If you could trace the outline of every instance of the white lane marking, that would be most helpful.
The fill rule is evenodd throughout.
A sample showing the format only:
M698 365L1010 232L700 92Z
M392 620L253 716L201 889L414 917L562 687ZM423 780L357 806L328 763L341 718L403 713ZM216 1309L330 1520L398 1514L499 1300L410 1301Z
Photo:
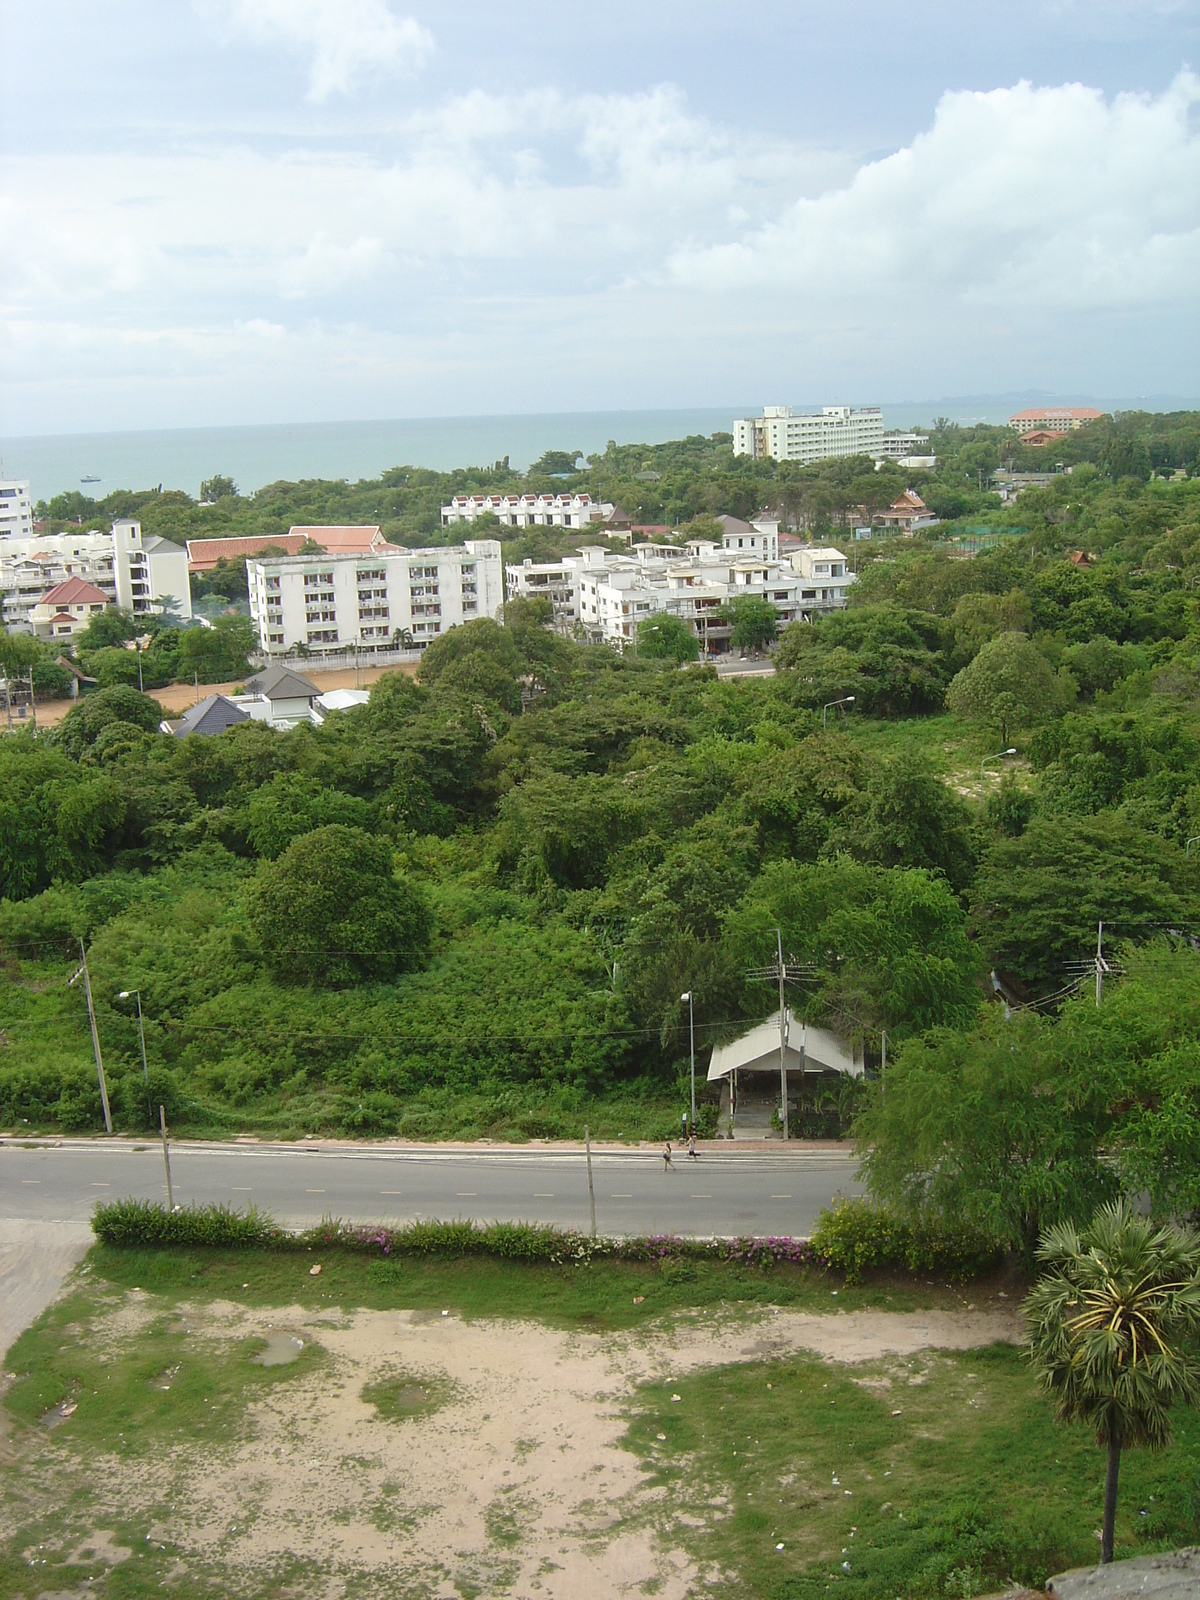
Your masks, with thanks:
M789 1194L772 1194L769 1198L776 1199L790 1199L793 1197Z
M27 1185L40 1186L41 1180L22 1180L22 1185Z
M620 1198L632 1198L632 1194L622 1193L615 1193L610 1196L615 1199Z
M232 1186L232 1192L251 1192L250 1186Z
M381 1196L389 1196L398 1197L403 1193L400 1191L387 1190L389 1191L380 1191Z
M326 1192L323 1188L319 1189L313 1188L309 1188L305 1190L307 1194L323 1194Z
M99 1182L93 1181L91 1184L92 1187L108 1187L111 1185L106 1182Z
M694 1198L702 1198L707 1199L712 1198L711 1194L693 1194L689 1197Z
M533 1198L554 1198L554 1194L551 1192L534 1192Z
M477 1197L477 1192L457 1192L455 1197Z

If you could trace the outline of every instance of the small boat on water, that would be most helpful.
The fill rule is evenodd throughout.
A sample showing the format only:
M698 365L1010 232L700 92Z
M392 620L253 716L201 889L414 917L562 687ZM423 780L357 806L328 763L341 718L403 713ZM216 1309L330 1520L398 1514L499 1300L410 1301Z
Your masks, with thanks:
M102 481L100 477L96 475L88 475L81 478L81 484L94 484Z

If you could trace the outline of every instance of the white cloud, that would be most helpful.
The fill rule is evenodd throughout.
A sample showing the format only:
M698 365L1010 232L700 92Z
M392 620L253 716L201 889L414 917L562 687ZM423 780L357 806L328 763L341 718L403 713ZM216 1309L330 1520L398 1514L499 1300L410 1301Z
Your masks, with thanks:
M320 103L335 94L348 94L360 80L372 76L409 75L421 69L435 49L433 35L413 18L397 16L386 0L225 0L224 8L231 24L261 43L283 42L311 57L309 98Z
M799 199L772 221L733 240L671 254L669 282L716 296L760 290L808 297L819 306L848 305L867 296L904 304L915 294L936 295L943 312L948 304L1051 310L1130 309L1194 302L1200 275L1200 138L1193 115L1200 104L1200 77L1184 70L1160 97L1122 94L1109 103L1100 92L1077 84L1038 89L1027 83L986 93L951 93L942 97L931 128L906 148L860 169L850 184L814 199Z

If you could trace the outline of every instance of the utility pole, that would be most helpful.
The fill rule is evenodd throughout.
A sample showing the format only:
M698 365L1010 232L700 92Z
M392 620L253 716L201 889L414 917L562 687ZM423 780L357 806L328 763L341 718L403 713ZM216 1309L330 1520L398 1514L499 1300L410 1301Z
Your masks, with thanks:
M164 1106L160 1103L159 1109L160 1117L160 1127L164 1160L168 1197L168 1212L174 1212L173 1192L169 1156Z
M594 1239L597 1235L594 1188L590 1144L590 1135L589 1128L585 1124L585 1143L590 1209L590 1235Z
M1096 1005L1098 1009L1101 1004L1103 975L1108 969L1102 954L1102 944L1103 922L1098 923L1098 935L1096 959Z
M885 1101L886 1095L886 1029L882 1029L882 1036L881 1080L881 1101Z
M690 1086L691 1094L690 1098L691 1130L694 1134L696 1121L695 1076L694 1017L693 991L689 990L686 994L680 996L681 1000L687 1000L689 1007L690 1067Z
M148 1070L144 1034L143 1016L140 999L140 990L119 992L118 998L127 999L132 995L136 998L139 1029L139 1036L145 1088L148 1118L148 1122L152 1125L152 1113L148 1077Z
M780 1039L781 1113L782 1134L785 1142L789 1139L787 1078L786 1063L786 1003L785 994L786 970L783 958L781 930L777 928L779 999Z
M71 984L82 974L84 980L87 1009L93 1046L106 1131L111 1136L113 1132L111 1114L102 1059L86 957L83 941L80 937L79 943L82 965L80 971L70 980Z

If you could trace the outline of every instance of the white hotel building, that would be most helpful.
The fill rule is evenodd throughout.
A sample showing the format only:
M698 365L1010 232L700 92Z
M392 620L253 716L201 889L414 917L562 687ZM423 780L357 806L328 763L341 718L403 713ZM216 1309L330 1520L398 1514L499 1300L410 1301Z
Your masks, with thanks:
M733 454L807 463L824 459L860 455L878 457L885 453L882 414L880 408L853 409L847 406L827 406L818 414L797 414L788 406L765 406L761 417L737 420L733 423Z
M588 493L530 494L456 494L449 503L441 507L442 527L450 527L462 522L470 523L483 514L495 515L503 527L522 528L533 526L550 526L568 528L583 528L594 522L607 520L613 514L614 506L610 503L594 502Z
M316 653L358 648L368 652L393 648L396 634L410 633L416 647L422 647L454 625L481 617L495 617L503 604L501 548L499 540L467 540L462 546L409 549L386 545L368 554L344 555L317 554L249 559L247 565L251 616L257 627L261 651L268 655L283 655L300 645Z
M0 539L33 535L33 510L30 495L30 481L0 479Z

